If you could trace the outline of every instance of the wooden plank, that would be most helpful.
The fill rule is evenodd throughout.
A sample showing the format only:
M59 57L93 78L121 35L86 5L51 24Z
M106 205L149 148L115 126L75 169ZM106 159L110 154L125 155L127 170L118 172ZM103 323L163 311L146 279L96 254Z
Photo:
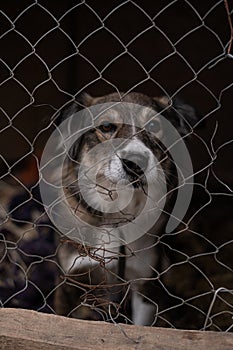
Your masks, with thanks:
M2 308L0 311L0 349L15 350L27 350L31 349L40 350L61 350L65 349L88 350L153 350L193 350L198 348L202 349L221 350L233 350L233 333L210 332L188 331L158 328L124 325L116 325L103 322L76 320L54 315L50 315L27 310Z

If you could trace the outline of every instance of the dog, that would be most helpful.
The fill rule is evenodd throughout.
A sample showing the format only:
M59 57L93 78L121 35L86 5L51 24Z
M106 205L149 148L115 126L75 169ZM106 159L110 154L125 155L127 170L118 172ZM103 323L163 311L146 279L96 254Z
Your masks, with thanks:
M58 260L63 278L59 280L55 294L55 311L59 314L78 318L125 322L140 325L155 325L159 303L152 297L155 292L150 282L159 281L159 268L161 252L158 246L176 199L178 180L177 170L168 149L164 146L163 141L166 136L165 120L177 130L181 139L192 133L192 129L199 117L193 107L176 98L172 102L167 96L157 97L150 97L141 93L124 94L115 93L100 97L93 97L85 93L74 103L57 115L54 121L57 127L71 118L76 120L77 129L84 131L77 141L73 142L67 153L67 160L63 170L63 191L74 216L94 229L90 240L75 240L69 235L64 235L58 247ZM148 197L151 201L154 212L148 209L145 215L141 214L147 205ZM138 223L134 219L141 215L142 221ZM87 127L85 123L89 116L90 122ZM67 136L75 131L67 130ZM83 117L78 116L83 111ZM150 221L154 221L152 227Z

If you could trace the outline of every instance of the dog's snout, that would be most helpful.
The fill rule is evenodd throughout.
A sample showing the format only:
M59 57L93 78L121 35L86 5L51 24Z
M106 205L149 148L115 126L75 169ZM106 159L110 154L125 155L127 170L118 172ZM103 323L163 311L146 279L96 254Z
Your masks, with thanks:
M126 172L133 172L139 176L143 174L147 168L148 164L148 159L147 155L143 153L123 152L121 156L122 156L121 160L124 168Z

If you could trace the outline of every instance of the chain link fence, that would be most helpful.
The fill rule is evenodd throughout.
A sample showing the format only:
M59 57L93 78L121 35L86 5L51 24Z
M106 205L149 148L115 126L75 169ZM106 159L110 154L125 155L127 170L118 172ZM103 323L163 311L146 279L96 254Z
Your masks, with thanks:
M231 1L223 0L194 1L190 0L158 1L93 1L35 1L23 0L19 2L5 2L0 5L0 120L1 174L0 193L1 197L0 218L0 302L2 307L17 307L91 320L103 320L116 323L140 323L133 316L135 309L144 314L152 312L152 317L147 325L177 328L222 331L231 331L233 314L232 209L232 142L231 96L233 84L232 21L233 5ZM165 96L173 101L178 96L198 110L198 120L185 139L193 165L194 180L192 200L187 213L173 232L151 230L150 235L157 238L149 248L142 245L135 252L130 244L110 252L105 248L93 248L62 235L60 231L49 219L42 200L39 186L43 177L39 165L43 151L49 137L56 128L53 121L71 103L80 104L80 96L103 96L114 92L120 97L122 93L126 98L133 92L139 92L149 96ZM134 264L142 271L139 279L125 271L129 257L134 257ZM152 247L156 258L152 261L147 259ZM141 288L135 290L137 281ZM140 305L138 299L142 299L143 309ZM84 269L82 261L87 261Z

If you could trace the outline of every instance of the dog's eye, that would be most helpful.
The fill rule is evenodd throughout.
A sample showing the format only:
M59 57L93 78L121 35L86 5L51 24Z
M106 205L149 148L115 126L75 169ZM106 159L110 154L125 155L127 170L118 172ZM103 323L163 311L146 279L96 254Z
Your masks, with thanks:
M159 131L160 129L160 125L159 121L155 120L150 121L148 124L145 125L145 129L150 132L155 133Z
M114 133L116 131L117 127L116 125L107 121L105 121L98 127L101 132L106 133Z

